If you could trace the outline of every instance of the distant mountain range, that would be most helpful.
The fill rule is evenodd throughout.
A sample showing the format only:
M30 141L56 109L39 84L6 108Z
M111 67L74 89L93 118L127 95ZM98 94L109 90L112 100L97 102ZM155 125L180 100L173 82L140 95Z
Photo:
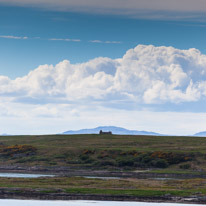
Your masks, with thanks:
M99 134L100 130L104 131L102 132L107 132L111 131L113 133L111 134L124 135L145 135L162 136L169 136L165 134L163 134L152 132L147 131L129 130L121 127L111 126L100 126L98 127L89 129L71 130L61 133L62 134L71 134L69 135L76 134ZM203 132L199 132L192 135L184 135L187 136L193 136L206 137L206 131L201 131ZM5 133L1 134L0 135L1 136L12 136L12 135ZM171 136L173 136L174 135L169 135Z
M163 134L159 134L154 132L142 131L132 130L128 130L124 128L112 126L102 126L98 127L90 129L83 129L74 131L72 130L64 132L63 134L98 134L101 129L103 132L107 132L111 131L113 133L111 134L126 135L152 135L156 136L161 135Z
M202 132L197 133L192 136L195 136L206 137L206 131L202 131Z
M0 134L0 136L13 136L8 134L4 133L2 133L4 134Z

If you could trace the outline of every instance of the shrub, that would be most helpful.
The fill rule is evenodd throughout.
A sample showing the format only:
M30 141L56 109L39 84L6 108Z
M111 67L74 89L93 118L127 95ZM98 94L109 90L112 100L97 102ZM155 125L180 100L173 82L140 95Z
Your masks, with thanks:
M115 160L106 160L102 161L98 162L100 161L96 162L98 161L94 162L94 166L117 166L117 164Z
M57 163L55 162L49 162L50 165L57 165Z
M123 158L121 159L117 159L117 162L118 166L123 167L130 166L128 167L134 166L134 159L127 158Z
M83 152L83 154L88 154L86 155L91 154L95 154L95 150L91 150L85 149Z
M84 163L89 164L94 162L96 160L92 158L89 158L85 160Z
M85 149L79 157L81 163L93 163L93 165L100 166L117 166L126 168L127 167L140 167L144 168L146 167L165 168L173 164L178 164L184 162L190 161L190 160L194 159L194 155L192 153L186 154L185 153L169 152L158 151L152 152L141 152L133 150L131 151L111 150L107 150L97 151L89 149Z
M160 168L167 168L169 165L167 161L163 159L156 159L151 162L151 163L153 167Z
M191 167L191 165L189 164L184 164L179 166L181 167L179 168L184 169L190 169Z
M156 151L158 152L154 152L150 155L154 158L157 158L166 160L169 164L177 164L183 162L189 161L192 160L192 156L190 155L185 154L181 153L168 152L164 152Z
M82 155L79 156L81 160L85 161L89 159L90 158L89 155L84 155L86 154Z
M8 156L22 156L21 154L25 155L23 156L31 155L35 154L37 150L36 148L30 145L12 145L14 146L9 146L2 148L1 152L3 154L1 155Z

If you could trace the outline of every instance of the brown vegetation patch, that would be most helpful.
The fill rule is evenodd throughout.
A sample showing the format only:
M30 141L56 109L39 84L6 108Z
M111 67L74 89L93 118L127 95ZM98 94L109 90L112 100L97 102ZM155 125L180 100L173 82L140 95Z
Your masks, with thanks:
M14 145L10 146L2 146L0 149L0 154L4 156L12 156L10 157L21 155L26 155L24 156L35 154L37 150L34 146L28 145Z

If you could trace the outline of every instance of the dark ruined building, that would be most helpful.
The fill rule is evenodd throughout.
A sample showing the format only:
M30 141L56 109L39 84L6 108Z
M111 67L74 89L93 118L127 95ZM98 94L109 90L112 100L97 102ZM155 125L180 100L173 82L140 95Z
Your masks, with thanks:
M105 134L110 134L111 136L112 132L111 131L105 132L104 133L101 129L99 133L100 135Z

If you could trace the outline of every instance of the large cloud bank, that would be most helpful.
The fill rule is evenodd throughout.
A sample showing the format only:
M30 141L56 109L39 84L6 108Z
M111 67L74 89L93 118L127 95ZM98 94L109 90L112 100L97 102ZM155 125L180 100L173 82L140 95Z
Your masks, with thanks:
M139 45L133 49L128 50L122 58L116 59L104 58L100 57L81 64L72 64L67 60L63 61L56 65L42 65L25 76L12 80L5 76L0 76L0 92L1 100L12 102L31 103L36 103L40 104L49 103L62 103L66 104L77 103L91 104L97 102L105 106L110 102L115 102L115 104L122 102L140 104L147 104L172 103L176 104L180 102L196 102L202 100L206 95L206 55L201 54L199 50L195 49L183 50L176 49L172 47L160 47Z

